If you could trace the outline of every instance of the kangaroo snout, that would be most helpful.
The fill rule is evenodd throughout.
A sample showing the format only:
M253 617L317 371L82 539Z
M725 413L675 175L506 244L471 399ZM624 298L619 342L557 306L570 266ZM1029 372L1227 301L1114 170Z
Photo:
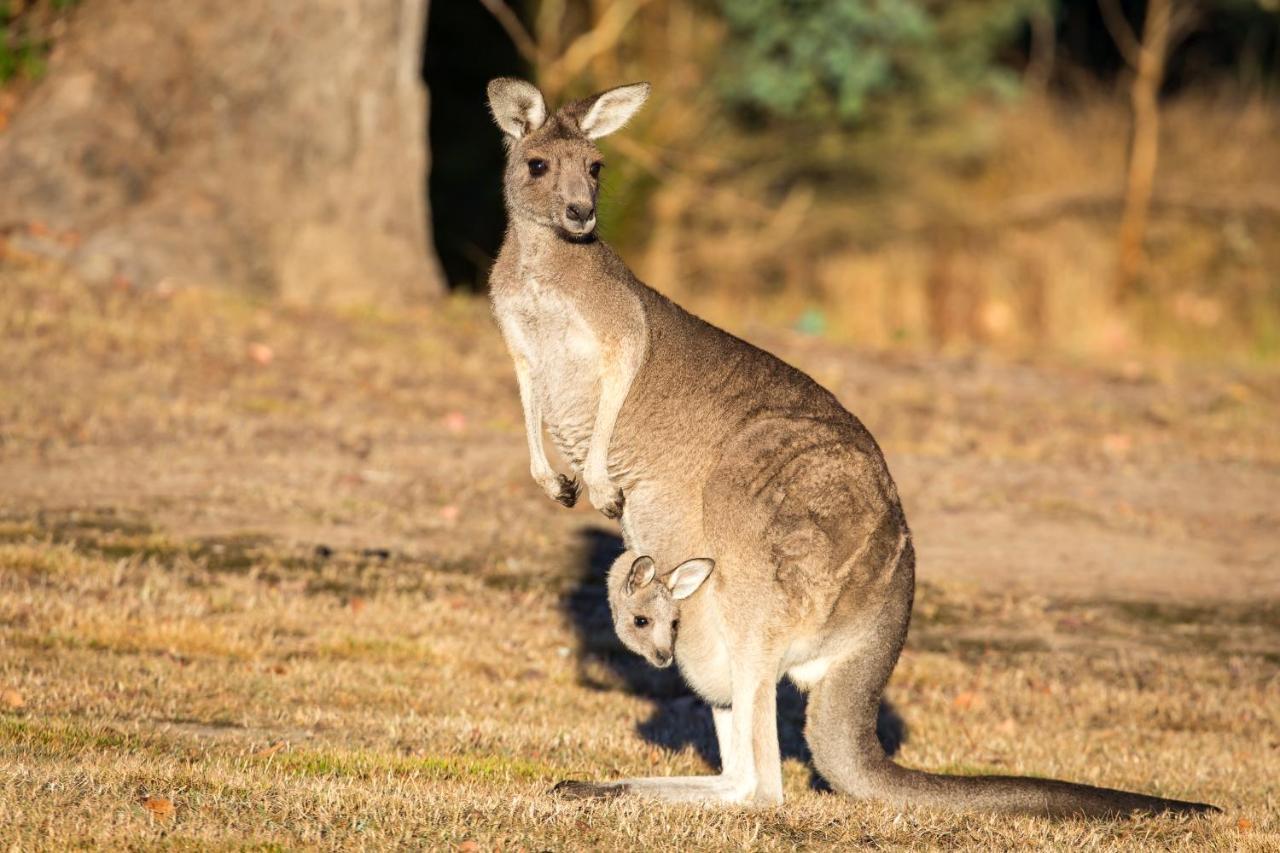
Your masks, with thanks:
M594 217L595 211L593 205L576 203L570 203L566 209L566 217L571 221L579 223L585 223Z
M561 227L564 233L575 239L589 236L594 230L596 224L595 207L592 201L585 202L571 202L566 205L562 218Z

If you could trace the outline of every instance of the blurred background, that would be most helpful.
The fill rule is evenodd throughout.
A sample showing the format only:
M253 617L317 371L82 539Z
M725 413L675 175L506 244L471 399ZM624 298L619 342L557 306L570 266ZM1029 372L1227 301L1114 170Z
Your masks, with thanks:
M163 282L238 288L308 302L417 302L443 292L481 293L502 238L501 137L485 113L484 84L495 75L519 75L537 82L553 105L638 78L653 81L655 96L626 133L611 139L601 227L645 281L730 328L782 327L873 347L979 348L1106 358L1137 353L1241 362L1272 361L1280 352L1280 12L1275 0L427 0L388 2L335 0L226 14L217 4L107 0L5 0L0 9L0 220L9 251L67 260L86 277L147 289Z
M1272 0L275 0L0 0L0 767L0 834L20 849L246 846L486 850L639 848L660 837L677 849L918 848L935 838L977 849L1280 849L1280 98L1280 10ZM586 501L566 511L531 481L517 385L483 290L503 233L502 142L483 101L486 81L499 74L533 79L553 104L645 78L654 96L628 128L606 139L601 230L647 283L805 370L858 415L882 446L910 517L919 560L912 632L890 689L901 761L948 772L1045 775L1217 803L1228 812L1207 820L1093 824L915 816L814 792L801 741L803 699L792 690L781 701L787 810L680 813L622 802L582 810L545 795L562 778L705 773L717 766L710 713L671 670L653 670L616 642L603 578L622 541Z

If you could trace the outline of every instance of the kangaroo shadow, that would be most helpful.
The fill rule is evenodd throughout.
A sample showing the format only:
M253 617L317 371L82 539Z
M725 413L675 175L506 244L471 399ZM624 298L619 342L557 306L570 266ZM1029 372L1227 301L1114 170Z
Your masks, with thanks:
M648 743L674 752L691 745L712 767L720 767L720 757L709 707L686 686L676 668L656 669L623 646L614 632L607 597L606 579L609 568L625 547L617 536L600 528L588 527L579 531L579 570L576 583L561 602L577 634L577 673L579 683L592 689L625 692L645 698L654 705L650 717L637 725L637 732ZM809 762L810 756L803 737L806 697L786 679L778 688L778 714L781 757ZM908 736L904 720L887 700L881 700L876 732L888 755L894 755ZM816 788L826 787L815 774L810 783Z

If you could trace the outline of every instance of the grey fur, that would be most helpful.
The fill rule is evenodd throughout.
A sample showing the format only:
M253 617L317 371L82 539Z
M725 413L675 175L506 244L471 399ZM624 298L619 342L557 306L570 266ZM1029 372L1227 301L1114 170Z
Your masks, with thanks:
M914 589L914 549L897 491L879 447L861 422L804 373L688 313L635 278L615 252L594 235L597 182L590 170L601 154L580 128L599 98L609 98L609 127L620 126L640 106L648 87L628 87L568 105L539 124L526 118L533 100L528 84L503 79L490 84L491 109L509 131L505 192L510 222L491 280L492 308L515 360L534 478L555 500L572 505L581 477L597 510L620 520L629 555L648 554L660 566L674 566L692 552L715 559L711 580L680 605L675 660L690 686L712 705L724 766L718 776L635 778L610 784L566 783L558 790L567 796L639 795L664 800L777 804L783 799L776 717L776 684L785 675L811 693L805 732L817 769L838 792L897 804L1052 815L1119 815L1135 811L1206 811L1213 807L1043 779L941 776L902 768L887 759L874 733L878 703L906 638ZM578 478L556 474L541 445L544 427ZM588 223L566 216L569 205L593 211ZM533 158L549 164L539 177L529 171Z

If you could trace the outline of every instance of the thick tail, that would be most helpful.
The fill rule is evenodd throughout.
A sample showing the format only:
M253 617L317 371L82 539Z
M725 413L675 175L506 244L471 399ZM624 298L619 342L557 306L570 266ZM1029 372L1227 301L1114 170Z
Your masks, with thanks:
M1050 779L1001 776L946 776L903 768L886 760L876 764L866 764L860 770L860 787L875 799L902 805L914 804L959 811L998 812L1056 817L1117 818L1134 814L1199 813L1220 811L1212 805L1149 796L1141 794ZM842 786L832 781L837 790Z
M858 797L888 802L897 805L919 805L958 811L985 811L1061 817L1119 817L1135 813L1198 813L1220 811L1213 806L1048 779L998 776L948 776L907 769L890 761L874 732L879 700L898 657L905 636L914 585L914 556L907 538L897 553L897 573L888 586L896 588L878 618L880 623L870 646L832 665L810 692L805 733L818 772L838 791Z

